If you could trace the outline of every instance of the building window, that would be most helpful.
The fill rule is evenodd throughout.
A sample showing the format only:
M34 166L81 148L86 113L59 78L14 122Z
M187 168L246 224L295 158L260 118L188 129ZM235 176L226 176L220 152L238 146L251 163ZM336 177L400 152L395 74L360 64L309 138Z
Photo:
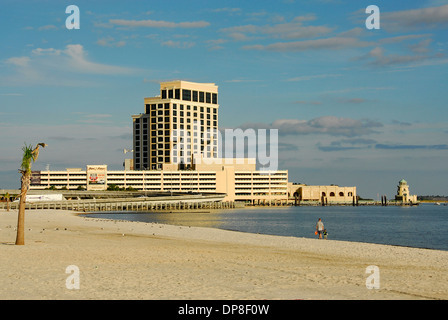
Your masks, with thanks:
M199 92L199 102L204 102L205 101L204 98L204 92Z
M172 99L173 97L173 89L169 89L171 90L168 90L168 98Z
M182 99L186 101L191 101L191 90L183 89L182 92Z
M339 192L339 196L342 197L344 197L344 193L343 192Z
M334 197L335 195L335 193L334 192L330 192L330 197Z
M166 90L162 90L161 93L161 97L162 99L166 99L167 95L167 91Z
M212 102L213 104L217 104L217 95L218 94L214 93L212 95Z
M206 96L206 103L211 103L211 93L208 93L207 91Z
M175 89L175 99L176 99L180 100L180 89Z
M192 101L197 102L198 100L198 91L193 91L192 97Z

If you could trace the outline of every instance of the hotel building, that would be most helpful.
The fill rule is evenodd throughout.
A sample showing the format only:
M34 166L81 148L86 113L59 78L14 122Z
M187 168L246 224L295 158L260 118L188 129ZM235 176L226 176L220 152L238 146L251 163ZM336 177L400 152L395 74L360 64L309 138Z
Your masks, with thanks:
M144 98L145 108L145 113L132 116L133 128L134 170L155 169L164 169L164 164L177 164L181 165L180 169L190 169L192 156L199 153L209 158L215 158L218 154L218 141L217 137L218 123L218 87L212 83L196 83L184 81L173 81L171 82L161 82L160 87L160 96Z
M150 192L153 191L194 192L201 193L226 193L225 201L241 201L256 204L286 204L288 200L288 171L265 172L257 171L255 167L255 162L246 158L245 164L237 163L221 165L194 165L191 170L108 170L106 165L88 165L86 169L78 168L70 168L63 171L33 171L31 182L31 189L38 190L44 190L53 186L57 189L75 190L79 188L83 190L106 190L108 186L113 185L123 188L131 188Z
M69 190L83 189L88 190L105 190L111 185L145 191L165 191L211 193L226 193L225 201L242 201L254 204L286 204L297 191L303 199L320 199L323 191L319 189L308 196L304 186L299 190L292 190L288 178L288 170L260 171L256 169L256 158L230 158L219 159L218 154L218 87L212 83L196 83L184 81L172 81L160 83L160 96L144 98L144 113L132 116L133 126L133 164L127 158L125 170L108 170L106 165L87 165L86 170L79 168L73 168L62 171L33 171L30 189L63 188ZM344 199L348 199L352 194L356 195L356 189L344 192ZM329 200L334 198L329 190ZM342 201L339 190L337 198Z

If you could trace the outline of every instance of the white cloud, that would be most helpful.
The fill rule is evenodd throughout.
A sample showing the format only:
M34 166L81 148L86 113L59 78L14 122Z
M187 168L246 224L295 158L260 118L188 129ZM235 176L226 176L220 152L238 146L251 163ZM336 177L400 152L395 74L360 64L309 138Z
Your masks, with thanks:
M31 58L27 57L23 56L25 57L12 57L6 60L5 62L8 64L14 65L20 67L24 67L28 66L30 59Z
M288 51L296 51L319 50L327 50L344 49L356 47L364 47L372 45L370 42L362 41L356 38L344 37L332 37L330 38L319 39L311 40L297 41L291 42L280 42L267 45L248 45L243 47L243 49L250 50L258 50L281 51L279 52Z
M56 125L40 124L2 124L0 127L0 136L7 136L11 138L9 143L4 146L4 153L11 161L3 167L3 170L15 170L20 163L21 151L24 142L34 145L38 142L44 142L49 145L39 156L38 162L32 166L34 170L44 169L46 164L50 164L52 169L64 169L68 167L84 167L88 164L103 164L114 165L120 167L124 158L122 152L116 151L125 148L130 148L132 145L132 126L121 126L91 121L74 124L66 123ZM82 117L86 119L95 119L99 121L102 119L109 119L108 115L83 114Z
M428 46L431 41L429 40L424 40L416 44L409 46L411 50L411 54L393 54L395 53L386 54L386 50L381 47L375 47L369 52L365 55L358 58L360 60L368 60L370 65L375 66L393 66L397 65L410 66L416 66L417 64L426 63L433 61L433 63L437 64L437 62L443 64L447 62L441 62L445 60L445 55L441 54L428 54Z
M177 41L169 40L162 43L162 46L174 48L187 49L192 47L196 44L194 42L184 41Z
M68 63L71 68L73 68L73 71L85 73L104 74L126 74L132 71L128 68L115 66L92 62L87 59L87 54L84 50L83 46L79 44L72 45L67 45L64 54L69 58Z
M23 84L54 85L58 86L87 85L89 81L78 81L66 75L80 74L119 75L123 75L137 73L136 69L99 63L90 60L87 53L82 45L78 44L69 44L64 49L46 48L37 48L32 50L29 56L17 57L12 57L5 60L6 64L12 67L9 75L6 74L0 81L0 83L11 84Z
M121 47L126 45L126 41L120 40L121 41L116 41L114 38L109 36L109 37L102 38L97 41L96 43L101 46L110 47Z
M206 27L210 25L210 23L205 21L181 22L179 23L166 21L146 20L134 20L116 19L112 19L108 22L114 25L130 27L141 27L164 28L201 28Z
M232 8L227 7L223 8L219 8L211 10L213 12L219 12L236 13L240 13L242 11L241 8Z
M254 24L222 28L220 31L237 40L243 40L250 39L249 35L254 35L271 38L292 39L299 39L319 36L330 33L333 29L326 26L304 26L302 22L309 21L316 19L314 15L310 15L306 16L300 16L295 18L290 22L284 23L270 24L261 26L253 25Z
M403 30L407 30L417 28L439 28L448 26L448 5L444 5L440 6L425 8L382 13L381 19L382 17L381 26L388 30L392 31Z
M246 123L241 126L242 129L253 128L278 129L280 135L306 135L313 134L337 136L353 137L371 134L376 132L376 128L380 128L384 125L374 120L364 119L359 120L355 119L331 116L323 116L309 120L291 119L279 119L274 121L270 124L254 123Z
M331 78L340 77L343 75L341 74L323 74L319 75L315 75L301 76L288 79L287 81L293 82L300 81L306 81L316 79L320 79Z
M61 50L57 50L53 48L49 48L45 49L42 48L32 49L32 53L36 55L59 55L61 54Z
M42 26L37 29L40 31L52 30L56 30L59 28L54 25L44 25L46 26Z

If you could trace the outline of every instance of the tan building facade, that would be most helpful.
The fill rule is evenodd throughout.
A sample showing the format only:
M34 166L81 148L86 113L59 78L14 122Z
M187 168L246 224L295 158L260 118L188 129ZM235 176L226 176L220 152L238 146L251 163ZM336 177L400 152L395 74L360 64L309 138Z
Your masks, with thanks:
M320 186L316 186L301 184L294 184L290 183L288 187L289 191L289 197L296 199L300 201L304 201L322 203L353 203L353 201L357 196L356 191L356 187L341 187L336 185Z
M53 186L57 189L75 190L79 188L89 190L106 190L108 186L113 185L123 188L131 187L136 190L145 191L162 191L208 193L226 193L225 201L240 201L252 204L286 204L288 200L288 170L265 172L253 170L248 170L248 164L237 165L239 164L208 168L204 165L199 167L195 170L135 170L130 171L122 170L108 170L106 165L97 166L89 165L86 170L78 169L68 169L64 171L34 171L30 188L34 190L44 190Z

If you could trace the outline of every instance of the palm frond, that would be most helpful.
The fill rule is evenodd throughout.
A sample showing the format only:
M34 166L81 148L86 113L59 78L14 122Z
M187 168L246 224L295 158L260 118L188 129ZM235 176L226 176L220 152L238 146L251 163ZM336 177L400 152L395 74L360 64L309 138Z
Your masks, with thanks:
M26 145L21 149L23 150L23 154L21 166L21 170L25 172L30 173L31 171L31 163L32 159L34 162L33 149L31 145L28 146Z

